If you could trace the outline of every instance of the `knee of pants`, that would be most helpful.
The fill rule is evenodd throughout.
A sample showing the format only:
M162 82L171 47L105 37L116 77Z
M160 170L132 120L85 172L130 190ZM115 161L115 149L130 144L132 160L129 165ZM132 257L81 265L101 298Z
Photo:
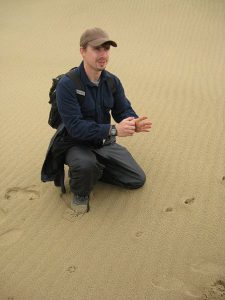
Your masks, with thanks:
M95 173L101 171L101 169L99 164L97 161L89 159L84 159L86 160L79 160L70 163L69 168L71 176L73 173L86 174L87 176L92 174L93 172Z
M141 188L145 183L146 179L146 176L144 172L140 172L142 173L138 173L136 178L134 182L132 182L132 184L130 188L133 189Z

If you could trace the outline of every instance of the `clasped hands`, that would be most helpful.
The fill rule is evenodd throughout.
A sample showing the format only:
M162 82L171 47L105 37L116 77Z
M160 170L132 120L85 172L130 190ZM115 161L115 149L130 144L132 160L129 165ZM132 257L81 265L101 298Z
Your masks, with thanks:
M130 117L129 117L123 120L119 123L115 125L117 130L117 136L122 137L128 136L132 136L136 131L136 133L143 132L149 132L150 127L151 129L152 124L148 119L146 116L143 116L138 118Z

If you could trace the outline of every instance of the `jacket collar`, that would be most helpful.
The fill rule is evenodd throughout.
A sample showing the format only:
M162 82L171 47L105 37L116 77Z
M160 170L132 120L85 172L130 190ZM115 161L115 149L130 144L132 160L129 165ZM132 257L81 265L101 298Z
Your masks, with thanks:
M86 73L84 67L84 65L83 60L78 68L80 75L80 77L82 81L85 85L96 86L95 84L90 81ZM101 73L100 79L100 83L105 80L106 80L108 76L107 71L103 70Z

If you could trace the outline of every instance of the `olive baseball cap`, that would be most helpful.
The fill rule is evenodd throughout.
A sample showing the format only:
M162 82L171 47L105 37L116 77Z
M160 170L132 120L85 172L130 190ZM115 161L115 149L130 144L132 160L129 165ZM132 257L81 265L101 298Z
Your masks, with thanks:
M86 47L88 44L94 47L97 47L105 43L108 43L114 47L117 47L117 43L109 38L108 34L106 32L99 28L91 28L93 29L88 29L81 35L80 42L80 47Z

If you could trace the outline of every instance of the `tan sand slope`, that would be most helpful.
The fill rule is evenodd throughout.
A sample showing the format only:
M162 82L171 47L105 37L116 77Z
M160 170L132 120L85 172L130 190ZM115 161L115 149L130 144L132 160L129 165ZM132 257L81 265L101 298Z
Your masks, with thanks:
M224 127L225 108L224 104L225 84L225 2L221 0L198 0L100 1L57 0L37 1L1 1L1 49L1 92L0 97L1 107L0 248L0 300L160 300L225 299L225 184ZM141 190L131 191L99 183L95 188L91 203L91 212L76 219L69 208L70 192L61 198L59 190L50 183L40 183L40 170L48 144L54 131L46 124L49 110L48 95L51 78L80 63L79 38L84 29L94 26L104 27L118 43L118 48L111 51L111 59L108 69L119 76L128 96L139 115L147 115L153 123L152 133L135 135L131 138L120 138L119 142L128 148L147 174L147 183ZM68 177L66 183L68 191Z

